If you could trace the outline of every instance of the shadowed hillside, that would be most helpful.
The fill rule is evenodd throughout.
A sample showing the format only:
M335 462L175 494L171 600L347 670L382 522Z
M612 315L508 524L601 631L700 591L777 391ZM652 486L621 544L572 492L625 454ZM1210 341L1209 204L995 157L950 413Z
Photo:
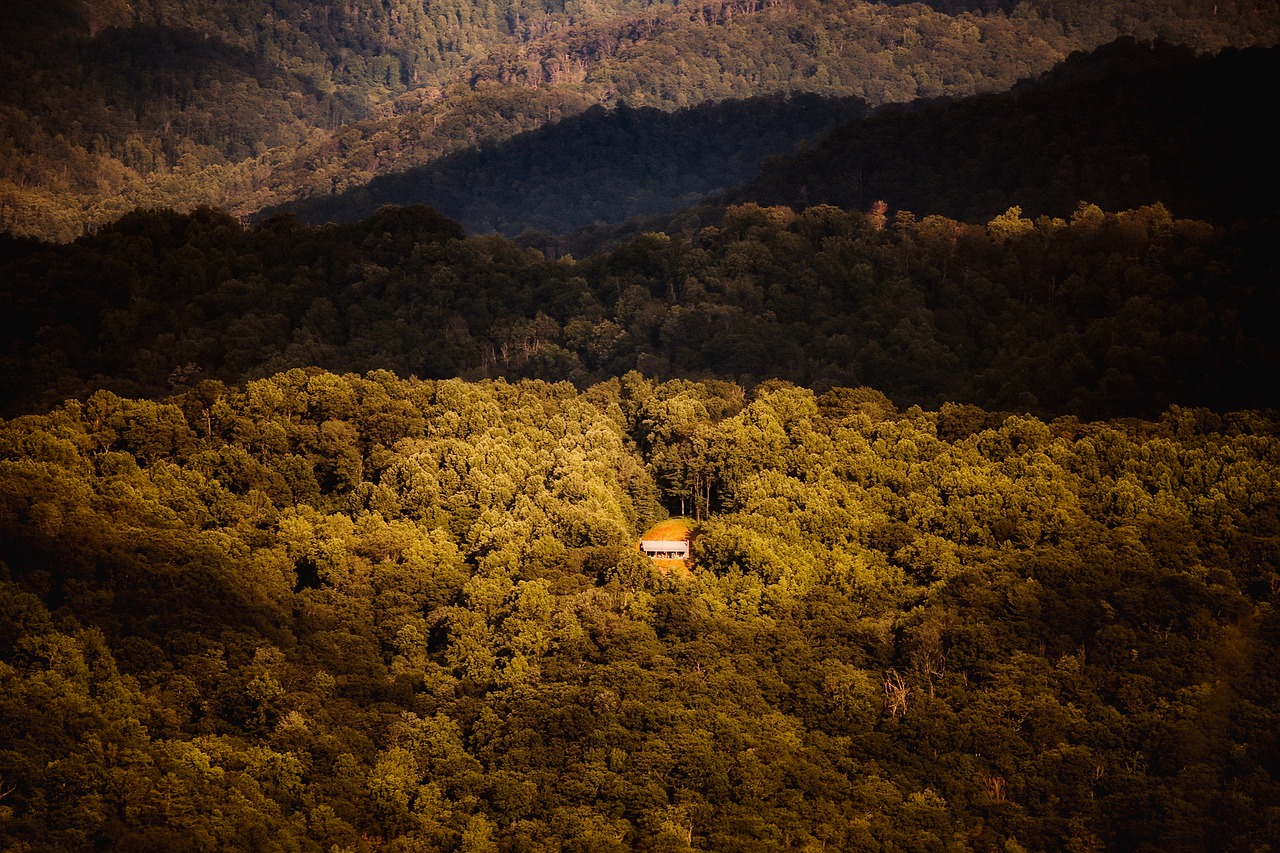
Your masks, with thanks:
M530 377L588 385L635 370L667 377L713 377L750 385L776 377L815 387L874 385L904 403L968 402L990 408L1097 416L1157 413L1171 403L1229 408L1278 404L1270 377L1280 365L1274 220L1225 228L1174 217L1161 205L1110 213L1086 203L1068 219L1023 217L1015 208L976 226L937 216L866 214L819 206L798 213L786 207L735 206L698 234L647 233L598 256L554 259L496 236L465 237L459 225L424 207L386 208L360 223L304 228L286 214L249 228L222 212L138 212L71 245L0 240L0 377L5 411L16 412L105 388L132 395L157 395L212 379L236 383L292 367L318 366L343 372L382 369L425 377Z
M1016 204L1028 215L1068 215L1082 198L1114 210L1162 201L1174 214L1226 222L1269 215L1277 209L1278 188L1268 110L1241 106L1237 94L1256 91L1257 82L1280 76L1280 49L1228 50L1217 56L1197 56L1185 48L1121 40L1089 54L1075 54L1042 77L1018 85L1011 92L948 102L882 108L867 118L839 128L810 149L770 161L756 180L728 196L732 200L798 206L825 203L863 211L879 199L891 207L981 223Z
M670 113L651 108L605 110L597 106L582 114L482 150L452 155L405 173L376 179L366 186L334 196L320 197L289 207L305 222L351 222L373 214L383 204L427 204L461 223L469 232L499 232L512 237L529 229L558 234L596 223L617 223L633 217L665 213L751 179L766 156L788 152L799 142L812 140L835 125L866 114L865 104L857 99L826 99L815 96L777 97L700 106Z

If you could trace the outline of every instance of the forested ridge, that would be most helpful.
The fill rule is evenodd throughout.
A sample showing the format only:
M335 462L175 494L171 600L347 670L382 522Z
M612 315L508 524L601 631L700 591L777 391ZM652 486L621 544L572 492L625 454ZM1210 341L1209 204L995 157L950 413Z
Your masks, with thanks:
M228 4L209 0L18 0L5 6L0 48L0 228L65 241L138 207L223 206L242 215L300 198L339 193L454 152L483 147L599 104L673 108L723 99L798 92L861 98L872 104L1003 90L1069 55L1122 37L1160 38L1201 51L1277 43L1280 29L1274 5L1196 0L1107 3L1089 0L1019 3L896 3L732 0L671 4L610 0L594 3L456 2L261 0Z
M458 225L424 207L388 208L356 224L307 227L284 215L249 228L223 212L140 211L69 245L0 240L0 387L6 414L36 411L101 388L128 396L159 396L209 379L236 384L293 367L317 366L341 372L388 369L402 376L570 380L582 388L635 369L650 376L723 379L749 386L776 377L814 388L872 385L900 404L970 403L985 408L1087 417L1154 416L1171 404L1227 409L1277 405L1272 377L1280 362L1273 219L1224 227L1173 217L1160 205L1113 213L1082 203L1069 219L1024 216L1015 207L980 226L902 211L736 206L698 233L649 233L584 260L549 255L494 236L466 237Z
M764 159L756 175L731 190L711 193L694 204L635 216L626 222L604 219L548 242L545 235L523 234L523 242L586 256L648 231L695 230L715 223L730 204L786 205L797 210L826 203L848 210L867 210L877 204L979 224L1017 206L1027 217L1068 217L1084 198L1105 209L1124 210L1160 203L1178 216L1225 224L1269 218L1276 214L1276 191L1267 111L1242 108L1222 93L1247 90L1280 72L1280 49L1272 46L1198 54L1186 46L1125 38L1070 55L1043 73L1019 81L1008 91L957 98L922 98L908 104L883 105L836 126L818 138ZM465 170L435 167L377 181L362 189L294 208L307 217L313 209L337 212L339 200L358 210L379 198L389 203L451 203L471 181L485 187L497 176L520 181L532 194L532 204L502 203L505 192L485 193L487 199L450 208L463 216L479 209L522 224L560 211L560 223L572 225L583 197L575 191L581 174L607 174L592 146L611 126L607 121L576 149L581 161L555 175L529 180L517 172L524 152L548 150L569 122L529 132L489 153L490 164ZM619 187L642 189L647 198L660 191L667 170L652 168L640 179L614 164ZM765 117L778 109L747 102L736 109L756 109ZM660 139L652 148L670 148L676 139ZM486 157L462 160L478 166ZM510 162L494 161L508 151ZM607 209L607 196L595 209Z
M469 233L499 233L529 241L600 224L613 224L670 213L752 181L766 157L790 152L799 144L812 143L835 126L866 114L866 103L859 99L793 95L720 102L668 112L650 107L632 108L623 103L610 111L600 106L487 148L444 156L425 166L371 180L367 185L337 194L316 197L284 207L307 223L352 222L372 215L384 205L426 204L463 225ZM279 211L273 209L258 214L258 219Z
M708 225L725 203L783 204L799 209L821 203L862 211L881 199L892 208L934 213L969 222L984 222L1017 205L1029 216L1069 216L1081 198L1119 211L1159 202L1181 216L1225 223L1271 215L1277 207L1268 112L1243 108L1221 93L1252 90L1257 81L1280 75L1280 47L1259 47L1198 55L1186 46L1121 39L1091 51L1074 53L1042 75L1020 81L1010 91L953 99L929 99L867 111L865 101L808 96L761 98L702 105L667 113L654 108L598 107L483 149L442 157L425 166L381 177L357 188L288 205L306 222L354 221L387 204L428 204L476 233L519 235L530 228L558 236L587 225L568 244L588 250L602 248L621 233L671 229L694 219Z
M1029 216L1066 215L1082 197L1110 210L1161 202L1179 215L1224 223L1274 215L1277 189L1265 111L1244 108L1223 93L1249 90L1257 80L1275 77L1280 67L1280 48L1269 46L1198 56L1187 47L1122 39L1087 53L1075 53L1038 78L1022 81L1007 92L887 108L833 130L816 145L771 159L756 179L726 196L729 200L797 206L831 204L848 209L864 209L879 199L896 208L931 212L972 222L985 221L1016 204Z
M580 392L565 383L399 379L386 372L342 376L296 369L234 389L208 382L163 401L128 400L107 392L0 424L0 837L7 849L520 850L1057 850L1261 850L1276 837L1277 689L1280 422L1272 414L1171 408L1154 421L1041 420L958 406L903 411L867 387L815 393L783 383L657 382L632 373ZM638 529L681 504L701 517L690 573L661 574L634 549Z

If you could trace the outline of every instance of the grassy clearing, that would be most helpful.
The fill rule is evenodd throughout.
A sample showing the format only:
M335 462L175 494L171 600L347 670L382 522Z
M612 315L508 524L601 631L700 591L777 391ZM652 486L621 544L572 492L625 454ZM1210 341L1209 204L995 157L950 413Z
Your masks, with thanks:
M659 522L644 533L640 540L661 540L666 541L689 540L693 539L693 521L684 517L676 517ZM679 576L689 576L689 561L677 559L653 559L654 567L664 573L673 573Z
M645 540L654 540L677 541L691 538L693 527L693 523L689 518L678 517L661 521L650 528L640 539Z

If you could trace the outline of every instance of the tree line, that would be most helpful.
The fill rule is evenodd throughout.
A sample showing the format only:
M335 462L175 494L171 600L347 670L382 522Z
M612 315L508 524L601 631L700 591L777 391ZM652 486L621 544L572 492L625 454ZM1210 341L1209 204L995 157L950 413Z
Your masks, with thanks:
M875 207L868 212L738 205L698 232L648 233L582 260L560 255L555 239L537 249L493 236L467 238L457 224L424 207L388 208L358 223L309 227L284 214L249 227L221 211L138 211L71 245L0 239L0 375L5 413L18 415L105 388L126 396L158 396L211 380L237 384L294 367L315 366L348 373L387 368L402 376L568 380L582 388L633 370L664 378L714 378L751 386L775 377L818 389L872 385L901 405L959 402L991 409L1098 417L1157 414L1172 403L1219 409L1275 406L1270 377L1279 360L1274 289L1258 285L1276 276L1270 219L1224 227L1174 217L1160 204L1112 213L1082 202L1069 219L1024 216L1015 207L981 225Z

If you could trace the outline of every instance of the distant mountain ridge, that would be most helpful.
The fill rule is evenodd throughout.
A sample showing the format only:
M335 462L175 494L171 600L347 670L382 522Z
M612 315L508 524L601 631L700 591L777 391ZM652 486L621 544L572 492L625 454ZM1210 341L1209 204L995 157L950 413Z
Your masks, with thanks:
M462 226L422 206L386 207L358 223L304 228L293 215L270 216L251 228L223 211L138 211L67 247L9 239L0 243L0 330L8 411L105 387L124 393L156 395L207 377L236 382L299 365L444 377L526 376L587 384L636 369L649 375L723 378L748 384L773 376L815 387L868 384L925 406L948 400L1089 416L1156 412L1171 402L1219 407L1275 405L1267 379L1280 359L1275 329L1275 205L1266 134L1245 132L1261 119L1205 100L1273 74L1280 50L1256 48L1200 58L1185 48L1122 41L1070 61L1007 94L877 111L800 154L774 160L746 190L675 214L598 230L613 238L607 251L592 254L587 237L524 233L518 241L465 236ZM579 179L621 192L626 174L662 165L664 153L713 116L742 124L754 107L740 103L670 115L627 109L594 112L461 162L453 192L475 191L478 211L514 172L539 164L562 174L575 149L543 154L587 128L622 165L621 177ZM927 192L998 214L970 223L929 210ZM1074 184L1035 169L1071 161L1090 167ZM1113 181L1114 170L1143 163L1162 181ZM1206 158L1203 145L1237 145L1231 157ZM629 150L610 146L629 121L635 137ZM829 190L843 207L806 202ZM1093 198L1136 205L1106 213ZM1212 223L1186 217L1187 210L1216 212ZM667 148L649 149L665 122ZM776 103L781 117L805 98ZM1182 166L1161 176L1154 169L1167 162Z
M1009 92L884 106L835 128L816 143L766 159L753 180L680 209L611 225L596 225L532 245L585 256L629 240L647 231L694 232L718 221L728 206L736 204L785 205L798 211L820 203L863 212L882 202L887 212L906 211L917 217L938 215L980 225L1016 206L1020 215L1070 217L1083 201L1116 211L1161 203L1175 214L1224 224L1273 216L1279 198L1267 112L1239 108L1221 92L1246 90L1280 73L1280 48L1228 49L1216 55L1198 55L1186 47L1121 39L1090 52L1075 53L1040 76L1020 82Z
M812 141L833 126L866 114L866 104L859 99L801 95L789 98L778 96L701 105L672 112L621 105L612 111L598 107L484 149L453 154L407 172L376 178L366 186L285 206L306 222L352 222L371 215L382 205L428 204L474 233L498 232L510 237L532 230L558 235L587 225L618 223L631 218L661 214L699 201L703 196L743 184L755 176L764 157L788 152L801 142Z
M779 156L766 163L759 177L723 200L802 207L819 203L864 210L880 199L890 207L982 223L1016 205L1027 215L1068 216L1082 199L1112 210L1162 202L1175 214L1224 222L1267 216L1277 209L1277 191L1269 114L1263 109L1242 109L1224 93L1250 91L1280 73L1280 48L1229 49L1215 56L1197 56L1189 48L1123 39L1088 54L1076 53L1037 79L1022 82L1010 92L946 102L887 107L837 129L803 152Z
M350 0L337 4L295 0L252 0L236 4L199 0L57 0L43 5L24 0L8 6L0 43L0 76L10 82L0 93L0 229L64 241L138 207L222 206L241 216L295 200L338 194L461 150L483 147L603 103L672 109L716 100L790 91L860 97L873 104L1001 90L1071 53L1126 35L1167 38L1202 50L1280 42L1280 9L1194 0L1116 4L1085 0L1007 4L936 2L930 5L804 0L718 0L685 5L607 0L591 4L450 0L428 6L403 0Z

